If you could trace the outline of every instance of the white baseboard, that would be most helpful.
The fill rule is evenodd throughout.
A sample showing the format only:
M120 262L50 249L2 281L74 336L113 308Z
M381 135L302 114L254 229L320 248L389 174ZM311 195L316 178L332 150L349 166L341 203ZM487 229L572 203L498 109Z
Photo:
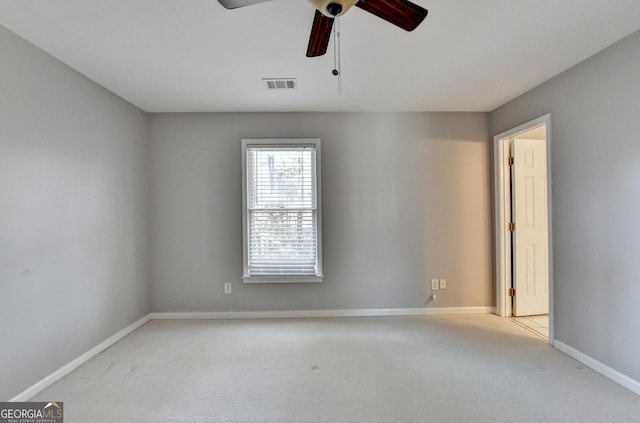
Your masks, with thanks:
M46 377L25 390L8 401L15 402L24 402L29 400L34 396L46 388L69 374L81 365L93 357L97 355L111 346L143 325L150 320L149 313L147 315L121 330L75 359L52 373Z
M640 382L627 376L574 348L556 339L555 338L553 346L557 349L601 374L620 385L639 395L640 395Z
M339 317L365 317L388 316L408 316L454 314L488 314L495 313L495 307L443 307L421 308L377 309L347 309L313 310L269 311L221 312L178 312L150 313L150 319L167 320L173 319L178 320L192 319L196 320L227 319L251 319L274 318L316 318Z

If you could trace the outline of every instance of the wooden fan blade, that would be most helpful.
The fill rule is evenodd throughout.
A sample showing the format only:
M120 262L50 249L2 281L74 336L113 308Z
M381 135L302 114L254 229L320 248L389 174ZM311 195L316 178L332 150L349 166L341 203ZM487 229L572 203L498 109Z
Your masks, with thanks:
M327 17L317 10L316 10L312 27L306 57L312 57L321 56L326 53L333 25L334 19Z
M424 20L428 13L427 10L418 5L405 0L360 0L356 6L395 25L408 31L412 31Z
M268 1L271 1L269 0L218 0L221 5L228 9L234 9L252 5Z

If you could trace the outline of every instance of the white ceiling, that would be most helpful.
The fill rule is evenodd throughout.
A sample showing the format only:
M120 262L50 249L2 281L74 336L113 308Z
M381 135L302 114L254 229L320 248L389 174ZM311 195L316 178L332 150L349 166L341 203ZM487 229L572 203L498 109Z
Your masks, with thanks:
M304 57L315 8L306 0L277 0L240 9L226 10L215 0L0 0L0 23L118 95L149 112L216 111L490 111L640 28L640 0L414 0L430 12L424 23L413 32L404 31L360 9L353 8L341 20L343 92L338 95L336 78L330 74L333 67L332 43L327 55L317 58ZM296 77L300 88L288 91L266 91L262 82L263 77Z

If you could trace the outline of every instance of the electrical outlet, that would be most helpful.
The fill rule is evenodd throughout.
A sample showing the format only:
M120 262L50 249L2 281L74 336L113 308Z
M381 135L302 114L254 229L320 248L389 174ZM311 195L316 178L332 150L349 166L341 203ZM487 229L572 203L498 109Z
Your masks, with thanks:
M439 282L439 287L442 291L443 290L447 289L447 280L445 279L440 279Z
M439 280L437 279L432 279L431 282L431 286L432 290L439 290Z
M231 294L232 292L232 284L230 283L225 283L224 286L224 293L227 294Z

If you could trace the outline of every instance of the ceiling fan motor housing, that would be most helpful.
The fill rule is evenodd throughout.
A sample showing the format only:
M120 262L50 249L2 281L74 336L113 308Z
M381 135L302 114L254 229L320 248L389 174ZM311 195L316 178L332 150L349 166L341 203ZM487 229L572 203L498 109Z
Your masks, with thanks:
M333 18L345 14L352 6L356 4L359 0L310 0L321 13L330 18Z

